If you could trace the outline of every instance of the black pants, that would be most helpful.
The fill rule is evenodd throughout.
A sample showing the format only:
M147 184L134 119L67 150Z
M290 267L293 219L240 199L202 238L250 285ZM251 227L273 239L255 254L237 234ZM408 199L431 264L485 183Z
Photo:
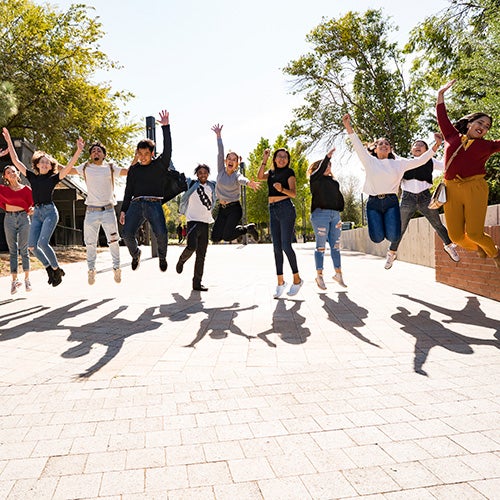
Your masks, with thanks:
M227 241L232 241L247 233L246 229L241 226L236 227L240 222L242 215L242 209L241 204L238 202L225 207L219 204L217 217L213 226L211 238L213 242L218 242L222 240Z
M208 244L208 230L210 224L196 221L187 221L187 245L179 258L179 262L185 263L190 258L195 251L196 253L196 257L194 269L193 283L193 287L197 287L201 284L204 268L205 257Z

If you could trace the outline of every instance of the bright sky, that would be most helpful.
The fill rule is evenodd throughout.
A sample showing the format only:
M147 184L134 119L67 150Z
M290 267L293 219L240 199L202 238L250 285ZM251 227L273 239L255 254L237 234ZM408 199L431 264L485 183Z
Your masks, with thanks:
M350 10L362 12L369 8L381 8L399 28L398 37L402 43L407 40L409 30L426 17L449 5L446 0L421 0L417 2L405 2L393 0L356 0L341 2L330 0L254 0L241 2L233 0L79 0L84 4L94 7L106 33L101 43L101 50L124 67L120 70L98 75L98 80L111 82L113 89L131 91L136 97L126 106L133 118L142 120L149 115L157 117L161 108L170 111L173 145L173 160L178 170L191 174L198 162L216 168L216 139L210 128L215 123L223 124L223 139L226 150L234 150L245 159L263 136L273 142L292 118L292 109L300 103L299 98L290 95L291 81L281 70L290 61L309 51L304 37L324 18L337 18ZM64 11L74 0L51 0L51 4ZM323 152L307 155L311 161L323 157ZM162 134L158 126L157 136Z

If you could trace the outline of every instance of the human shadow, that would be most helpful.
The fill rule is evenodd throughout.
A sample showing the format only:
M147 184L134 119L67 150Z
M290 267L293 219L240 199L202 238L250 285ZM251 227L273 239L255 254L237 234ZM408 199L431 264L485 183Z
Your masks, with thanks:
M48 308L44 306L38 306L40 311L46 309L50 309L46 312L20 325L6 329L0 329L0 341L12 340L30 332L45 332L51 330L68 329L60 325L61 321L65 319L72 318L92 310L96 307L114 299L103 299L97 303L93 303L86 306L74 309L87 299L80 299L76 301L54 309ZM29 309L23 311L25 317L36 313L36 310L28 313Z
M17 311L14 311L0 316L0 327L4 326L10 323L19 319L27 317L38 313L44 310L51 309L47 306L38 305L40 306L35 306ZM0 330L0 337L1 335L1 328Z
M70 327L71 332L67 340L71 342L78 342L78 344L66 350L62 355L63 358L78 358L83 356L89 354L94 345L102 345L106 347L106 351L97 362L78 375L79 378L87 378L94 374L111 361L121 350L126 339L134 335L157 329L162 326L161 322L153 321L153 318L159 318L160 314L154 315L155 307L147 308L137 319L131 320L116 317L129 306L120 306L117 309L94 321L78 327Z
M420 375L429 376L423 368L431 349L436 346L440 346L450 351L462 354L473 354L472 345L489 345L500 349L500 342L492 339L479 339L463 335L452 331L443 326L441 322L431 319L429 311L422 310L417 314L412 316L409 310L403 307L398 307L399 312L391 316L392 319L402 325L401 330L411 335L415 338L414 356L414 371Z
M380 346L362 334L358 329L366 325L363 319L368 318L368 310L359 306L351 300L346 292L338 292L338 301L334 300L324 293L319 295L323 303L323 308L327 313L330 320L355 337L375 347L380 348Z
M430 309L449 317L450 319L443 320L443 323L459 323L488 328L495 330L494 336L500 340L500 319L495 319L487 317L485 313L481 310L481 306L477 297L473 296L467 296L467 302L461 310L450 309L404 294L396 294L396 295L407 299L425 306Z
M206 313L207 317L201 321L199 329L191 343L185 346L194 348L210 331L209 337L215 340L226 339L230 333L244 337L249 341L255 337L245 333L234 323L234 319L237 317L237 313L248 310L253 310L259 306L256 305L240 308L239 303L235 302L231 306L211 308L203 308L200 302L201 307L200 312Z
M272 325L269 329L256 335L270 347L275 348L278 346L267 337L276 333L282 341L286 343L298 345L306 342L311 333L309 329L303 326L306 320L304 316L298 314L302 301L293 301L293 306L288 310L286 306L286 300L278 300L272 318Z

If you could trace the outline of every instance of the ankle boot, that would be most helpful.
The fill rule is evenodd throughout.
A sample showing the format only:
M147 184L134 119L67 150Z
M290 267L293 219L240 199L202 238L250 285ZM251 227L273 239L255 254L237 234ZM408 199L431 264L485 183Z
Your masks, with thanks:
M48 276L48 283L50 286L53 282L54 278L54 272L53 268L49 265L49 266L45 268Z
M65 272L59 267L53 271L53 280L52 285L55 287L59 285L62 281L62 276L66 275L65 274Z

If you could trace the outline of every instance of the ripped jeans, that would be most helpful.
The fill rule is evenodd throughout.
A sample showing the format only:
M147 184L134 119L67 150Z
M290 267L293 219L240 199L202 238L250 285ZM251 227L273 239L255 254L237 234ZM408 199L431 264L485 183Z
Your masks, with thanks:
M115 210L113 208L101 211L91 211L87 210L84 221L84 238L86 247L88 270L95 270L96 259L97 255L97 249L100 227L102 226L106 236L111 254L114 269L118 269L120 266L119 234Z
M341 268L340 243L341 228L340 215L338 211L330 209L323 209L317 208L312 213L310 218L314 231L316 239L315 262L316 266L316 270L322 270L323 266L326 243L328 241L330 248L332 261L335 269Z

